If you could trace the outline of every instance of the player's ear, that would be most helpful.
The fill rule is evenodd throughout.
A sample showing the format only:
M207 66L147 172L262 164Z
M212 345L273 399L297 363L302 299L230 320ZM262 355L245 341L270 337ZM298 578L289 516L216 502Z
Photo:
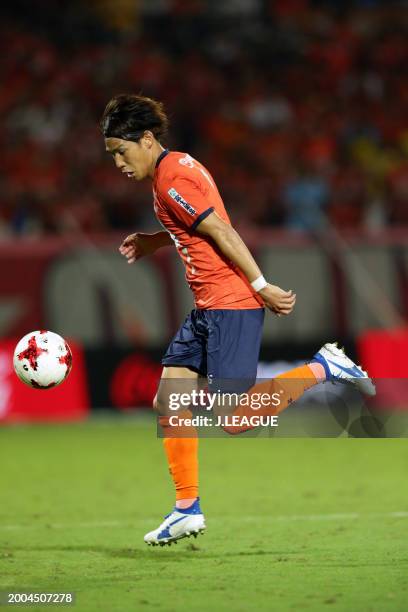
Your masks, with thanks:
M150 149L153 145L154 137L152 132L148 130L146 130L143 135L141 139L142 144L145 148Z

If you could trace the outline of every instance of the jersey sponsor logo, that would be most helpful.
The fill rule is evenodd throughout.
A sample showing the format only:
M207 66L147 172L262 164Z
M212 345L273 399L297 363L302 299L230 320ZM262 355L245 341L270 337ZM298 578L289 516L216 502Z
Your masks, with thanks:
M196 215L196 211L177 191L173 188L168 189L168 193L172 199L173 199L185 209L189 214L193 216Z

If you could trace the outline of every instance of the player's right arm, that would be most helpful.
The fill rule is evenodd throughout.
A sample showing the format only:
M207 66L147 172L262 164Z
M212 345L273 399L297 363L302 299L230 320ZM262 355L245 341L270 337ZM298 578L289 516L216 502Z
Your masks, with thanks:
M173 217L177 218L183 226L190 230L207 236L213 240L223 254L228 259L240 269L254 289L258 292L266 307L279 316L290 314L295 306L296 296L292 291L286 291L277 286L266 282L252 255L242 239L233 227L218 215L211 204L211 194L207 185L207 181L213 186L204 172L205 182L193 175L188 175L188 170L178 168L178 172L171 176L165 185L161 185L161 196L171 211ZM262 287L256 288L258 281L262 281Z
M129 264L131 264L142 257L152 254L161 247L172 245L174 244L168 232L166 231L162 231L151 234L138 232L127 236L119 248L120 253L126 258Z
M252 255L242 239L233 227L218 216L216 212L211 212L197 227L198 232L210 237L216 244L221 252L242 271L252 285L256 279L263 279L265 286L258 291L266 307L278 315L287 315L291 313L295 305L296 299L296 295L291 291L286 291L275 285L270 284L264 281L262 274Z

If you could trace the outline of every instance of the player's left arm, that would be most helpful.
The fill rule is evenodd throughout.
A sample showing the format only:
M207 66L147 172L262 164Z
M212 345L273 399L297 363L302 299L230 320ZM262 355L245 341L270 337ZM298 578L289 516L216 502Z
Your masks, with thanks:
M236 230L222 219L216 212L213 212L200 222L196 228L197 232L210 237L216 244L221 252L242 271L248 280L259 294L267 307L278 315L287 315L291 313L294 307L296 300L296 295L291 291L286 291L275 285L270 284L263 280L263 276L260 269L246 245Z

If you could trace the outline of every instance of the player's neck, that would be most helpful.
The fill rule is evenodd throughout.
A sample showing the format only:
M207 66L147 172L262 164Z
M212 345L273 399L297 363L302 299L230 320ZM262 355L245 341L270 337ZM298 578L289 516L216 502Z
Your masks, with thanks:
M153 179L157 161L162 152L165 150L158 142L154 143L152 153L152 160L151 165L149 169L148 176L152 179Z

